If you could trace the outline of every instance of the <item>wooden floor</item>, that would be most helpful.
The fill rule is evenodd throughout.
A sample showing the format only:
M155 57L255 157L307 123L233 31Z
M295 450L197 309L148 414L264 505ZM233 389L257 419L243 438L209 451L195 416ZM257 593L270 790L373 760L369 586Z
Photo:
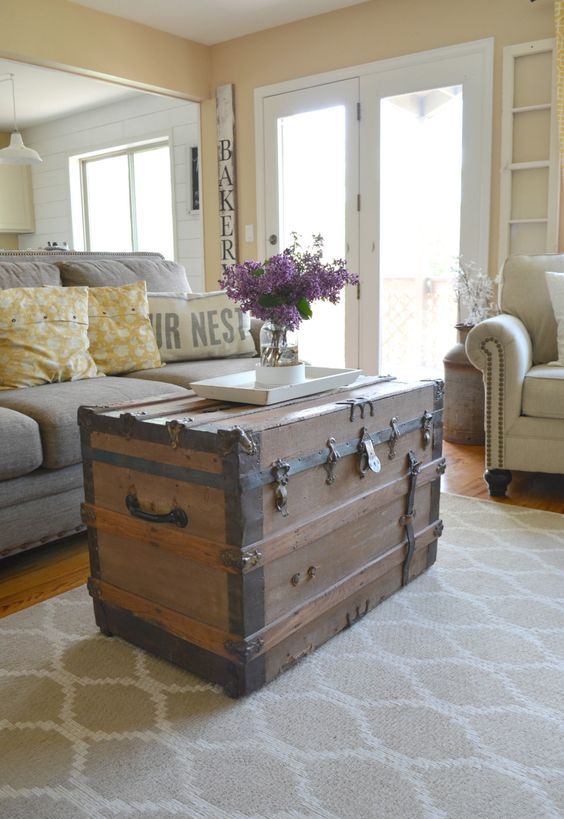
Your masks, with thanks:
M13 557L0 561L0 618L83 584L88 576L88 553L85 535L76 535L56 544L50 544ZM447 470L442 483L442 489L446 492L503 503L511 504L564 513L564 476L554 476L543 474L515 473L505 499L490 499L483 477L484 452L483 447L451 444L445 442L444 453L447 459Z

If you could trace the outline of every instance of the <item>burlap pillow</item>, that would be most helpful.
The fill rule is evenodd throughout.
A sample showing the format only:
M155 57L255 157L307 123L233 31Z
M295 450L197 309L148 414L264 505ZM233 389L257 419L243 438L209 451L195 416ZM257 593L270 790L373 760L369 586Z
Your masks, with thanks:
M148 293L150 317L162 360L166 362L232 357L252 356L257 353L250 331L250 316L240 310L239 306L229 299L224 291L214 291L206 293Z

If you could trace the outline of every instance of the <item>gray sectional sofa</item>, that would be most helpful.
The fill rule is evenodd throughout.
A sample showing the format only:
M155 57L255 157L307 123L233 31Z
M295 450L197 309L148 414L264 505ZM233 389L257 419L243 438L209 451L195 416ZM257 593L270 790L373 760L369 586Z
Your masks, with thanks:
M83 480L77 410L80 405L106 405L168 394L186 395L192 381L250 369L254 363L247 357L171 363L160 369L140 371L123 376L111 376L0 391L0 559L81 530L80 508ZM0 251L0 288L78 285L98 286L123 284L141 279L147 281L148 289L157 292L188 290L184 268L156 254L66 253Z

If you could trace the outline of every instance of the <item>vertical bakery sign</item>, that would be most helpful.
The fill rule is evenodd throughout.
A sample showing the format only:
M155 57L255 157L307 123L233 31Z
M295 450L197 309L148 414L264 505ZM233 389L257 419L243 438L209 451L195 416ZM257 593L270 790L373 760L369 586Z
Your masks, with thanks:
M236 190L235 177L235 126L233 84L227 84L217 87L216 92L216 105L218 152L219 217L220 229L220 258L222 269L237 262Z

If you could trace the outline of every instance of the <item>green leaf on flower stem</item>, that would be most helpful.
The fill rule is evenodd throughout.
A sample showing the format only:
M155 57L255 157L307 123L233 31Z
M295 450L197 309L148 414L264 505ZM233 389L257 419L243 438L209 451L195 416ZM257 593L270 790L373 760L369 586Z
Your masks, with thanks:
M263 275L264 275L264 268L258 268L256 269L252 269L250 272L252 276L259 277Z
M312 318L312 311L311 306L309 301L305 297L300 299L296 305L298 311L301 317L306 320Z
M258 304L263 307L269 308L270 307L276 307L280 306L284 304L284 300L281 296L274 294L262 294L258 299Z

